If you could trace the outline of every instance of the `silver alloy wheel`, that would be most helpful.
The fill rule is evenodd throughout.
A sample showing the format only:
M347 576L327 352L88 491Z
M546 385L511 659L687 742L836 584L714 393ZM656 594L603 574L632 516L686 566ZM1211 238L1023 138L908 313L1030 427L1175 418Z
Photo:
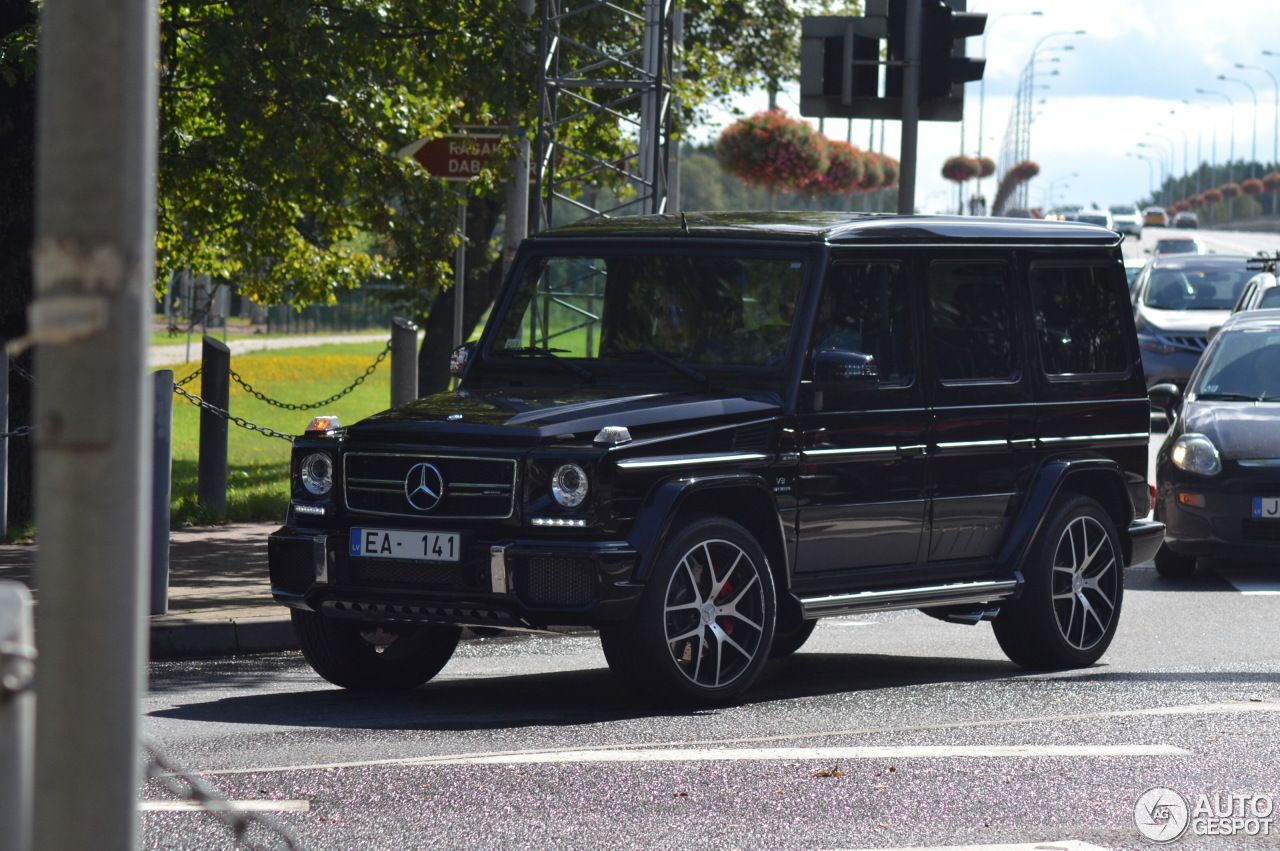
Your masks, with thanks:
M1117 612L1117 589L1122 581L1119 557L1105 528L1093 516L1081 515L1073 519L1061 535L1054 558L1052 573L1052 602L1060 634L1071 647L1083 651L1090 650L1106 637Z
M760 651L764 632L766 590L761 581L759 565L737 544L720 538L700 542L682 556L668 584L664 601L664 623L666 644L679 671L697 686L716 688L730 685L747 670Z

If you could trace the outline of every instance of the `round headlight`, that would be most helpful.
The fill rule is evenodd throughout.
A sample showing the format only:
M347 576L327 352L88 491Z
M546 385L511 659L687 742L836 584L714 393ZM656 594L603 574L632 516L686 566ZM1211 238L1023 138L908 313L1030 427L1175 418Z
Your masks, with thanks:
M333 487L333 463L329 455L324 453L314 453L306 456L301 460L299 472L302 483L306 490L313 495L320 496L327 494Z
M1208 437L1197 433L1189 433L1183 435L1176 440L1171 450L1170 457L1173 464L1184 471L1205 476L1214 476L1222 471L1221 459L1217 449Z
M566 463L557 468L552 477L551 484L552 494L557 503L567 508L574 508L582 504L588 494L588 482L586 473L579 465L572 463Z

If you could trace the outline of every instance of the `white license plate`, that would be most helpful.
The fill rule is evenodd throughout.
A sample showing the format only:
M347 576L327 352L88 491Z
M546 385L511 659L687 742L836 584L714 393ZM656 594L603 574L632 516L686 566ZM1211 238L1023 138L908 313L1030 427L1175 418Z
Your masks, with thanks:
M1255 497L1253 500L1253 511L1252 515L1254 518L1265 519L1280 520L1280 497Z
M349 554L353 557L405 559L413 560L455 562L460 560L461 542L459 533L413 531L356 527L351 529Z

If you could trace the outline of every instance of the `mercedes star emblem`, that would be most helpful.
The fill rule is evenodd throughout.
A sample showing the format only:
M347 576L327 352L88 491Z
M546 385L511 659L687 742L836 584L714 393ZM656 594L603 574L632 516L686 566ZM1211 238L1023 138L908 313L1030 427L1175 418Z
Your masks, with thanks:
M421 511L428 511L436 507L443 495L444 485L442 476L438 469L430 463L420 462L411 467L405 478L405 494L410 505Z

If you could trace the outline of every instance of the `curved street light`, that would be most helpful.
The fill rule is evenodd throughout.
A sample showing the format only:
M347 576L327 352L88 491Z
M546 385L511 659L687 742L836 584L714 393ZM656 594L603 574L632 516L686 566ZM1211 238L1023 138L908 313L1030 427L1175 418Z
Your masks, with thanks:
M1153 187L1154 181L1154 177L1153 164L1151 158L1135 152L1126 152L1126 156L1142 159L1146 162L1149 175L1148 190L1153 200L1156 200L1156 193Z
M1269 77L1273 84L1275 99L1274 117L1275 121L1275 132L1273 138L1273 154L1272 169L1280 168L1280 81L1267 69L1261 66L1248 65L1240 63L1235 64L1236 69L1261 71ZM1280 56L1279 54L1264 50L1262 54L1270 56Z
M1251 156L1250 175L1251 179L1256 177L1257 152L1256 146L1257 138L1257 127L1258 101L1256 91L1251 84L1242 79L1224 76L1220 74L1217 78L1218 80L1238 83L1245 86L1250 92L1253 98L1254 107L1253 114L1252 149Z
M1027 82L1025 95L1026 109L1022 114L1024 119L1023 125L1024 129L1020 135L1022 142L1015 156L1019 162L1030 158L1031 105L1032 93L1035 87L1035 63L1037 54L1046 40L1056 37L1088 34L1084 29L1070 31L1054 31L1043 36L1036 42L1031 51L1029 60L1026 67ZM1023 207L1027 206L1027 195L1029 187L1023 182L1020 194ZM1073 45L1053 48L1056 49L1074 49Z
M1215 185L1218 181L1216 157L1216 123L1212 121L1212 108L1203 103L1182 99L1182 103L1188 105L1195 105L1211 113L1207 122L1212 127L1210 167L1210 179ZM1202 169L1198 166L1196 174L1196 190L1198 195L1203 191L1201 176ZM1201 143L1201 123L1197 123L1198 145L1198 162L1203 162L1200 151Z
M987 38L995 24L1003 18L1020 15L1031 16L1043 16L1043 11L1029 11L1027 12L1008 12L997 15L990 19L983 33L982 48L982 56L987 57ZM978 128L977 158L981 159L983 151L985 89L985 74L980 82ZM978 178L975 191L978 195L982 195L981 188L982 178ZM963 150L963 137L960 143Z
M1220 96L1227 101L1231 109L1232 121L1231 119L1230 151L1227 171L1228 183L1234 182L1233 176L1234 164L1234 103L1232 99L1224 93L1214 90L1196 89L1197 94Z

